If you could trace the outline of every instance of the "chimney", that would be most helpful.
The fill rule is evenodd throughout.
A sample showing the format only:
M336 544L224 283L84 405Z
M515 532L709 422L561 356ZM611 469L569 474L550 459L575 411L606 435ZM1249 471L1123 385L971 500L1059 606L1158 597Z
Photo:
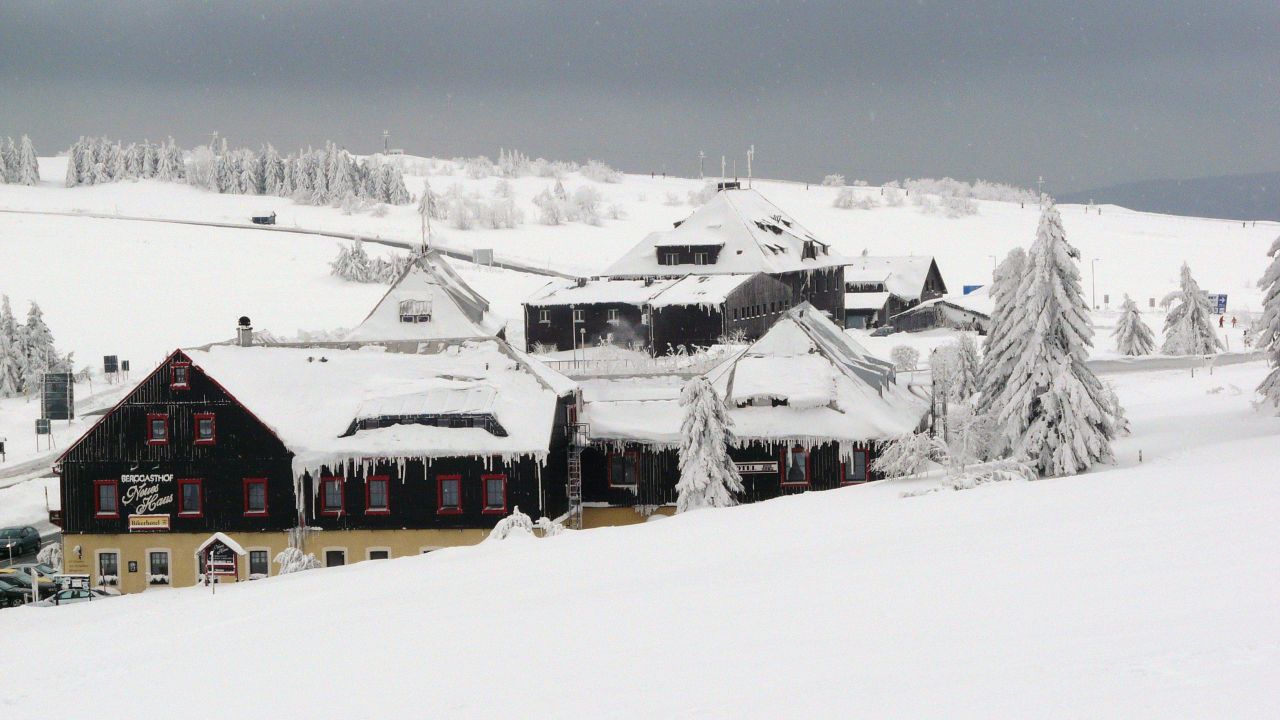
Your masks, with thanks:
M249 317L245 316L241 316L238 321L236 337L236 344L241 347L250 347L253 343L253 331Z

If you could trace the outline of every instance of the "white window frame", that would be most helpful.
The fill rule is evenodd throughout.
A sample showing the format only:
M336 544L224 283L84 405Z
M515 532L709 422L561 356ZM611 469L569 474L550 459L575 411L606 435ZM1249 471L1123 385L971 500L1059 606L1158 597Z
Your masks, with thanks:
M539 310L539 317L538 322L542 324L550 324L549 310L544 308Z
M693 253L694 265L710 265L709 258L710 254L707 252L697 252Z
M405 323L429 323L432 319L432 300L407 299L399 302L398 309L398 317L400 322Z
M122 583L122 569L125 565L122 551L118 548L100 548L93 551L94 555L92 573L91 577L92 581L92 587L96 588L103 587L112 587L119 588ZM117 579L114 585L107 586L101 585L100 560L100 555L114 553L117 558Z
M167 547L144 548L144 558L143 562L145 566L146 578L145 586L148 588L153 587L172 587L174 575L174 555L171 549ZM163 585L152 585L150 579L153 574L151 564L151 554L154 552L165 552L168 556L168 583Z
M375 546L366 548L365 557L365 561L374 560L371 556L374 551L382 551L387 553L387 559L392 559L394 556L390 547L384 546Z
M270 547L262 546L244 547L246 552L245 559L246 579L250 578L252 574L251 553L257 551L265 551L267 554L267 572L264 577L272 577L271 567L274 561L273 553Z
M614 308L607 309L607 322L613 324L617 324L621 321L620 317L620 313L618 309Z
M677 265L681 264L679 261L679 252L664 252L665 265Z
M572 313L573 323L585 323L585 310L576 308L571 311Z

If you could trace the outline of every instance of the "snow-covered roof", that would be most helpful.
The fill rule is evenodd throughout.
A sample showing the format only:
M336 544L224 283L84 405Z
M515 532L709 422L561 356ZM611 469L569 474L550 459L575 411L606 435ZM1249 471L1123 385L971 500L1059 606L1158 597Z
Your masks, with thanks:
M948 295L926 301L909 310L899 314L900 315L941 304L951 305L990 318L994 308L994 302L990 296L990 286L983 286L967 294L958 294Z
M874 282L883 282L887 291L905 299L912 300L920 298L931 267L934 261L933 256L860 256L849 261L845 266L845 283Z
M845 293L845 298L844 305L846 310L882 310L892 293L887 292L858 292L856 293Z
M869 353L822 314L806 303L787 311L763 337L706 374L722 397L726 398L734 424L735 443L764 440L856 443L891 438L915 430L927 410L927 403L898 384L892 366ZM682 378L656 377L583 381L584 421L590 425L592 438L669 445L677 444L683 414L678 402Z
M620 303L641 306L662 307L684 305L718 305L724 302L729 294L752 278L755 274L731 274L727 275L689 275L676 279L657 279L648 281L637 279L599 278L586 281L580 285L551 289L545 294L527 301L530 306L541 307L609 303Z
M505 323L490 311L488 301L471 288L452 268L444 257L430 249L411 263L359 326L346 335L348 340L398 340L488 337L498 335ZM426 309L430 319L424 322L401 322L402 303L416 303L414 309Z
M781 273L848 264L849 260L831 250L829 246L752 189L732 189L719 192L674 229L651 233L605 271L604 275L619 276L669 275L695 272L699 274ZM658 263L658 247L708 246L721 248L716 263L709 265L662 265ZM817 256L808 260L803 257L805 242L817 243Z
M464 456L533 456L541 461L548 451L558 396L574 385L562 376L549 385L558 374L511 350L502 340L484 339L434 345L431 352L409 353L387 352L385 347L367 346L359 349L213 346L205 350L186 351L192 360L273 431L294 455L295 473L348 461L384 458ZM451 428L412 424L349 431L355 420L387 415L438 415L490 413L509 434L502 438L480 427Z
M247 551L237 542L233 539L220 531L218 531L201 543L195 550L194 555L198 558L202 552L215 542L221 542L238 555L243 556L247 555Z

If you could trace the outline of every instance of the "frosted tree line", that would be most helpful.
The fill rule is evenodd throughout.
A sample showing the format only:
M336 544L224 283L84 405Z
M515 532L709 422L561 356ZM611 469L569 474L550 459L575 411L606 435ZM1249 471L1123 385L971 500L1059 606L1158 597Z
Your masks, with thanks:
M94 185L127 180L152 179L175 182L185 178L185 168L182 151L171 138L158 145L148 142L124 144L103 137L80 137L67 151L68 160L65 181L66 186Z
M42 375L47 372L71 372L72 355L60 356L56 350L52 334L37 303L31 302L25 324L19 324L14 317L8 295L0 296L0 397L11 397L33 393L40 390Z
M416 257L412 255L393 255L388 259L380 258L370 258L363 246L363 242L357 238L350 246L341 245L338 256L330 264L332 275L354 282L367 283L394 283Z
M37 154L30 139L27 135L22 135L18 143L15 143L12 137L0 138L0 183L16 184L32 186L37 185L40 178Z

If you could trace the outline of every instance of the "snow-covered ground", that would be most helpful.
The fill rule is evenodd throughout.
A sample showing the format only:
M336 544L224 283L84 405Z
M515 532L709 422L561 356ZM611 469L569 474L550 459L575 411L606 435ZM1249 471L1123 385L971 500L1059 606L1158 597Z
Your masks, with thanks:
M1251 409L1249 393L1266 371L1256 362L1195 375L1175 370L1115 377L1135 434L1117 443L1118 464L1082 476L901 497L934 481L884 482L727 509L696 512L659 523L578 532L541 540L514 540L221 587L215 596L200 588L155 591L87 605L0 612L0 633L11 647L72 647L80 661L9 664L0 714L17 717L52 698L78 697L86 686L113 689L93 696L92 715L108 719L182 711L189 717L347 718L416 716L491 717L516 714L541 717L967 717L1271 718L1280 674L1280 552L1280 495L1273 486L1280 457L1280 419ZM211 669L239 677L210 703L194 702L191 689L206 686Z

